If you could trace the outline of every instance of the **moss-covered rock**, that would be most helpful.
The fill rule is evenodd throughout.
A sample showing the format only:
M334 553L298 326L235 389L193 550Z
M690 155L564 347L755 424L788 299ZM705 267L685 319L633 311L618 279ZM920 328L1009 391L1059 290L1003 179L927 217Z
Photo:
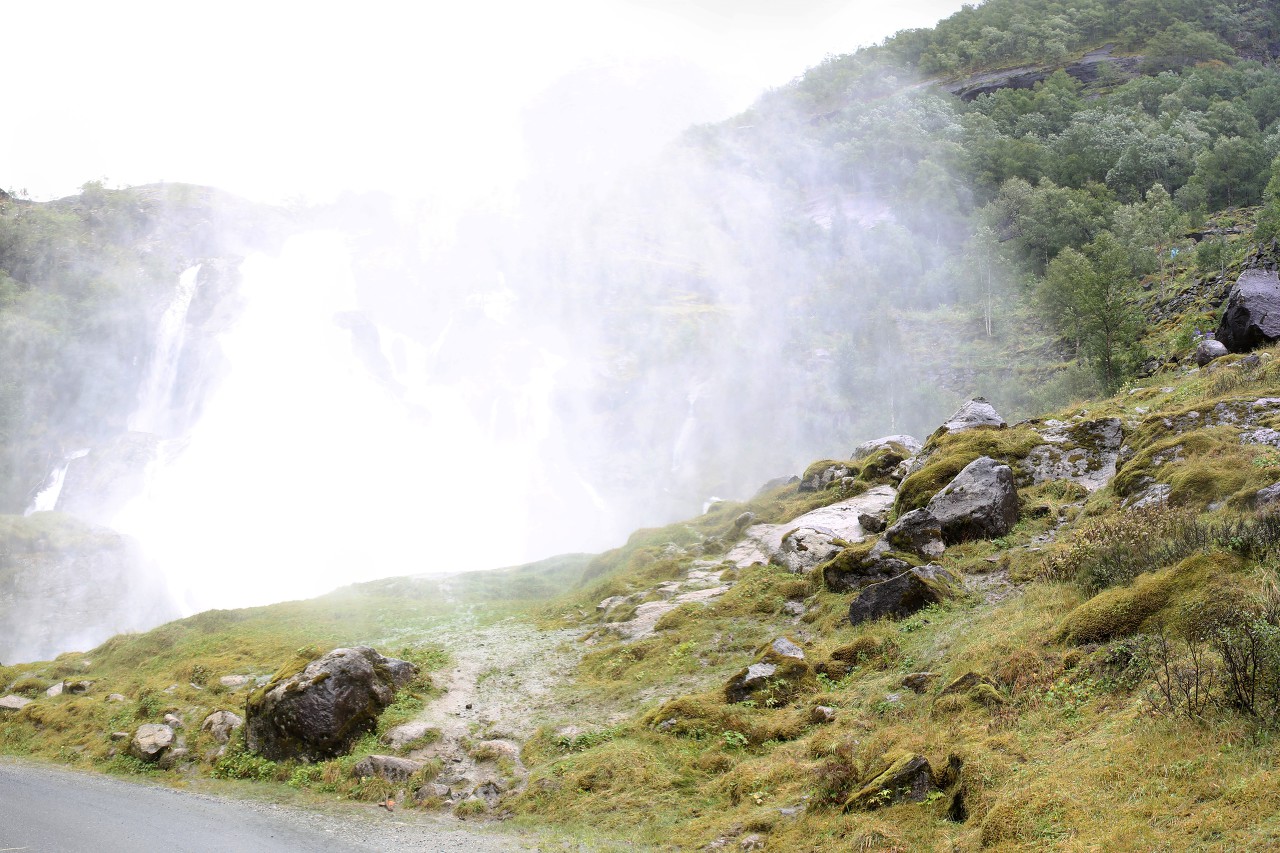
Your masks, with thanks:
M852 625L881 618L900 619L907 617L932 604L939 604L963 594L962 588L956 579L939 566L932 565L921 567L913 567L889 579L864 587L849 605L849 620Z
M1141 575L1130 585L1103 591L1071 612L1057 632L1060 639L1075 643L1104 642L1111 639L1161 627L1193 631L1204 622L1212 622L1221 611L1230 609L1232 600L1238 601L1241 593L1237 575L1245 565L1240 558L1226 553L1216 552L1192 556L1169 568Z
M917 468L900 484L896 507L899 515L924 506L968 465L979 457L986 456L1009 465L1018 471L1021 462L1035 448L1044 443L1041 435L1029 426L1019 426L1014 428L1000 429L989 427L974 428L958 433L935 434L927 444L919 459Z

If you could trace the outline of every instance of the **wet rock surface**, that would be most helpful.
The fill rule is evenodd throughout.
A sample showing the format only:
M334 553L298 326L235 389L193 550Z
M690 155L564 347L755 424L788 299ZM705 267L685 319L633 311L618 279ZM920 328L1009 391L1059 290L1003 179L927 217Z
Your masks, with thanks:
M1215 338L1231 352L1247 352L1265 344L1280 340L1280 275L1273 271L1255 269L1243 271L1229 292L1226 306Z
M247 703L246 742L250 750L273 760L296 759L318 761L345 754L360 736L374 729L378 716L392 702L396 689L414 678L417 669L407 662L385 657L368 646L335 650L307 664L301 671L275 681L251 695Z
M1012 529L1018 518L1018 497L1014 476L1011 467L984 456L973 461L930 501L927 508L940 522L944 542L949 545L971 540L1003 536Z

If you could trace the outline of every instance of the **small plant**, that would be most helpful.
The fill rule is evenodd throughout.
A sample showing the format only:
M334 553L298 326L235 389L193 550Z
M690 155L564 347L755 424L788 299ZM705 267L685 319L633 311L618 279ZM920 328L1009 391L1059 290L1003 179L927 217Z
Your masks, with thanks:
M726 749L735 751L745 749L749 742L747 736L741 732L734 730L726 730L721 733L721 739Z

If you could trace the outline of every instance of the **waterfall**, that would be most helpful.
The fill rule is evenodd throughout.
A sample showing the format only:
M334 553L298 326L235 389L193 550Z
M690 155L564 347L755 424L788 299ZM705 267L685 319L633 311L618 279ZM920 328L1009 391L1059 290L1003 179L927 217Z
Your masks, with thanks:
M277 255L253 254L240 265L242 313L217 340L228 367L186 437L152 467L146 492L123 509L111 526L137 538L166 575L172 592L187 612L212 607L241 607L320 594L343 584L382 577L513 565L559 552L603 546L600 500L566 463L570 438L555 418L558 375L567 362L553 345L523 329L520 316L461 319L455 334L427 344L382 326L359 303L348 250L339 234L293 236Z
M169 418L178 365L186 335L186 319L196 288L200 265L196 265L184 271L181 275L172 300L162 316L157 329L156 342L146 379L141 387L137 406L129 421L129 430L164 435L169 431Z
M24 515L28 516L36 512L55 510L63 486L68 466L73 460L84 457L91 451L87 448L77 450L66 456L47 478L45 486L36 494L29 507L25 510Z

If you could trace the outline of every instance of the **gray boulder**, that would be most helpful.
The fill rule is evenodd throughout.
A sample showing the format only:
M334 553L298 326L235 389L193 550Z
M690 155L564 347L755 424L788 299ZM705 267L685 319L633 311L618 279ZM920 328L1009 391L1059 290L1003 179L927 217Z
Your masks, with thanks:
M352 775L358 778L376 777L393 782L405 782L424 766L422 762L410 759L386 755L369 755L355 765L352 771Z
M835 542L839 538L834 530L820 526L806 526L793 529L783 536L778 553L774 556L774 561L794 573L802 574L827 561L841 551L844 546Z
M825 467L813 468L806 472L806 476L797 487L800 492L822 491L835 482L851 475L853 471L849 466L839 463L833 463Z
M933 497L926 509L939 520L943 541L949 545L976 539L1000 537L1011 530L1018 520L1018 497L1012 468L984 455L970 463L943 489Z
M20 696L11 694L0 698L0 711L19 711L31 704L33 700Z
M947 433L958 433L976 428L985 427L1003 428L1008 425L990 403L984 397L975 397L966 403L941 426L938 432Z
M1197 345L1194 356L1195 361L1197 365L1203 367L1216 359L1227 355L1229 351L1223 343L1214 339L1204 339Z
M138 759L147 762L157 762L165 752L173 746L175 738L174 730L169 725L155 724L142 724L135 732L128 748L129 754Z
M868 781L845 802L845 811L869 811L902 802L923 802L931 791L937 790L931 765L925 757L919 754L902 752L893 754L886 759L888 764Z
M1217 340L1232 352L1247 352L1264 344L1280 340L1280 275L1273 271L1247 270L1241 274L1229 293L1226 307L1216 334Z
M369 647L337 649L309 663L301 671L275 680L250 695L246 704L246 741L250 750L272 760L296 759L318 761L346 754L361 735L374 729L379 715L392 702L396 690L411 681L417 668L405 661L385 657Z
M874 583L879 583L913 568L913 563L903 558L911 555L897 555L880 550L880 542L869 553L861 554L850 548L822 566L824 587L833 592L852 592Z
M953 576L944 569L935 565L912 567L896 576L864 587L849 605L849 620L852 625L881 618L900 619L907 617L932 604L941 603L957 596L961 588Z
M201 731L210 732L216 741L221 744L228 743L233 732L243 724L244 719L232 712L224 710L218 710L208 715L201 724Z
M879 545L886 544L896 550L915 554L928 559L937 559L943 554L944 546L941 523L927 508L920 508L905 514L886 530Z
M725 687L724 694L727 702L732 703L741 702L751 698L753 694L765 686L769 678L773 677L777 671L777 666L770 663L756 663L751 665L732 679Z
M919 454L923 446L919 440L909 435L902 434L883 437L864 442L855 448L852 459L861 460L881 450L888 449L894 449L893 445L898 445L907 451L909 455Z

